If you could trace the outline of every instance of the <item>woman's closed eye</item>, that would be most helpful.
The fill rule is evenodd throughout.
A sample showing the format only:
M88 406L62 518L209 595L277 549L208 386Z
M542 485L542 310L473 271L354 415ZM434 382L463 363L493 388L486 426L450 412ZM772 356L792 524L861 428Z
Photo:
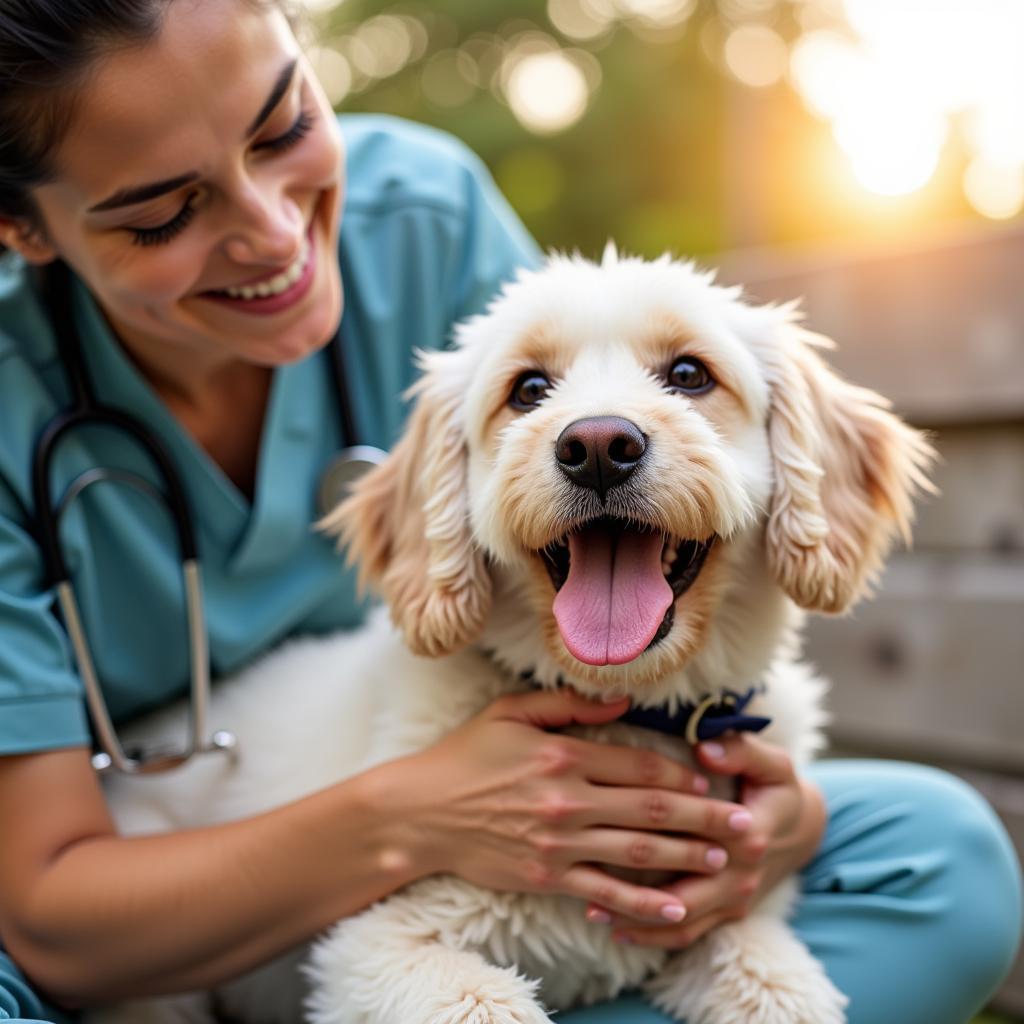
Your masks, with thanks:
M192 192L177 213L162 224L152 228L130 227L126 230L131 231L133 244L144 246L157 245L167 243L182 231L191 221L195 215L195 203L198 193Z
M316 115L314 111L303 109L291 127L283 134L274 138L255 144L253 149L257 151L267 151L273 153L281 153L291 148L303 139L310 131L315 123Z
M189 225L196 212L195 203L199 192L191 192L183 205L173 216L162 224L152 227L134 227L130 226L126 229L131 232L133 244L144 246L165 244L174 238ZM303 109L289 129L281 135L257 143L252 147L254 151L280 154L294 147L310 132L316 121L316 113L310 110Z

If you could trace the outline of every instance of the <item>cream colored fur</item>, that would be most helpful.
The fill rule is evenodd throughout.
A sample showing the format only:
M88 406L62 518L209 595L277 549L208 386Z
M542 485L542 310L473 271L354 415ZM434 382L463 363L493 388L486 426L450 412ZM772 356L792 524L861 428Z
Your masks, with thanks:
M121 827L134 833L214 824L280 805L377 763L427 746L502 694L523 688L519 674L529 669L539 686L572 685L585 694L629 693L640 704L673 703L764 682L755 710L774 719L765 736L804 764L822 744L822 682L798 660L802 608L839 613L861 595L877 572L893 535L907 534L914 486L923 486L929 450L922 437L893 418L879 397L840 381L815 354L824 343L798 326L792 307L753 307L687 263L622 259L610 247L600 265L561 256L508 286L486 314L459 327L454 351L425 355L409 429L390 457L325 524L347 542L365 583L381 592L405 644L380 612L358 633L292 642L215 691L212 721L238 732L241 755L237 765L212 757L170 777L114 780L108 792ZM641 984L670 1016L698 1024L841 1024L845 1000L784 921L796 887L786 881L741 920L728 923L679 954L613 943L607 927L586 922L581 903L564 897L487 892L449 875L419 882L336 926L313 946L304 975L288 957L217 992L217 1005L251 1024L297 1021L302 999L314 1024L541 1024L552 1010L603 999ZM633 518L677 537L719 538L697 581L677 602L669 636L627 665L594 667L575 661L562 644L550 610L554 591L536 552L600 510ZM649 437L648 456L626 484L609 491L605 510L570 485L554 466L553 441L570 421L596 415L627 416ZM97 1020L188 1024L213 1019L207 995L109 1011ZM703 358L720 384L705 396L686 397L665 388L666 367L681 354ZM594 739L654 748L689 762L686 744L646 730L616 724L582 731ZM529 413L510 410L506 402L519 372L542 368L555 386ZM177 708L140 725L134 734L151 738L183 727Z

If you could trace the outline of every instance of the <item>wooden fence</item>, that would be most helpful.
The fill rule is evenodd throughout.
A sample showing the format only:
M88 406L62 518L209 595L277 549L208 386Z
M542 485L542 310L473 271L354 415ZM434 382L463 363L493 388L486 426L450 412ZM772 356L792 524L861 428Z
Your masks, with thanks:
M803 296L808 327L833 337L841 347L829 360L851 380L885 393L907 421L931 431L942 460L933 476L942 494L920 503L913 550L894 555L874 599L843 619L812 618L806 655L831 679L832 743L835 752L913 759L946 767L974 784L996 808L1024 858L1024 230L1019 225L933 238L926 242L854 252L818 250L797 255L763 251L735 252L722 262L721 281L743 284L753 300L781 300ZM1024 956L996 1000L999 1008L1024 1017Z

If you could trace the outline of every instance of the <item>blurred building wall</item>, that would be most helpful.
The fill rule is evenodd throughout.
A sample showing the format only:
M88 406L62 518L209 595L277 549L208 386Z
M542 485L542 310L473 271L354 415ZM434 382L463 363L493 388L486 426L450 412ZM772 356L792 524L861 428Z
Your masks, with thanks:
M811 618L806 655L833 683L829 701L834 717L831 733L833 752L923 761L950 769L980 789L997 809L1024 860L1024 289L1017 269L1024 265L1024 229L1018 225L1007 228L977 228L905 247L806 252L798 257L768 250L732 254L723 259L723 281L742 284L753 299L782 300L803 296L808 326L835 339L840 347L828 360L848 378L888 396L904 419L931 432L941 460L933 475L941 493L919 503L913 550L895 553L875 596L844 618ZM1024 1016L1024 956L998 998L998 1007Z

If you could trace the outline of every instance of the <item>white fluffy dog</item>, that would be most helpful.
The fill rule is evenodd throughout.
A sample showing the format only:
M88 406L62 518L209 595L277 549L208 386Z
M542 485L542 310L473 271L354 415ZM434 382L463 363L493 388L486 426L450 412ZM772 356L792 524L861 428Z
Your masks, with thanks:
M559 256L505 288L486 314L458 327L456 349L426 355L408 430L385 463L365 478L326 524L347 542L366 582L381 592L406 644L379 615L358 633L293 643L215 691L212 718L237 730L242 754L237 766L215 758L170 777L114 780L109 795L125 832L200 826L259 812L436 741L504 692L569 684L585 695L629 694L635 707L697 707L698 719L723 696L757 687L749 712L772 719L765 736L803 764L822 743L822 684L796 660L802 609L840 613L866 590L895 534L905 534L930 451L921 436L896 419L877 395L842 382L815 352L829 343L799 327L792 307L753 307L687 263L619 258L610 246L601 264ZM217 992L217 1007L250 1024L296 1021L301 999L315 1024L542 1024L551 1010L608 998L642 983L658 1007L687 1024L840 1024L845 1000L785 922L796 884L786 881L741 920L721 925L683 953L615 944L607 928L587 922L577 899L484 891L453 876L424 879L336 926L315 944L304 973L296 953ZM618 722L576 731L593 739L650 748L690 761L687 739ZM212 1019L205 996L120 1008L102 1020L203 1021ZM181 710L155 717L134 734L149 740L181 727Z

